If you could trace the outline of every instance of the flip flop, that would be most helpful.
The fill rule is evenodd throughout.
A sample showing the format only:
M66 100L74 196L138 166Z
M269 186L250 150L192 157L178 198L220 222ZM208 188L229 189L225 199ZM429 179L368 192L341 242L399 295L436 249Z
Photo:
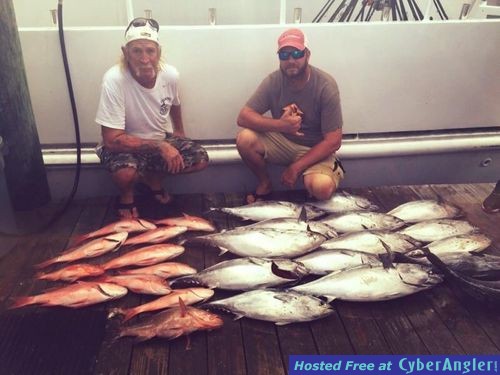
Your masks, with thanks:
M114 207L117 211L117 213L118 217L123 218L135 218L139 217L137 208L135 202L129 203L121 203L118 198L114 206ZM127 214L124 213L127 212Z

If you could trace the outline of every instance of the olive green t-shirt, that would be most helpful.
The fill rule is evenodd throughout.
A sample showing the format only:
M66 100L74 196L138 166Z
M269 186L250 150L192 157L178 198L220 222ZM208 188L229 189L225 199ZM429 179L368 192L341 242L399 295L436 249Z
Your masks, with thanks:
M279 69L266 77L246 104L250 108L261 114L270 111L273 118L279 119L283 112L283 108L291 104L295 103L303 113L301 131L304 135L300 136L284 133L285 137L298 144L311 147L323 140L324 134L341 128L343 123L338 86L334 78L327 73L310 65L311 69L310 79L302 89L293 91Z

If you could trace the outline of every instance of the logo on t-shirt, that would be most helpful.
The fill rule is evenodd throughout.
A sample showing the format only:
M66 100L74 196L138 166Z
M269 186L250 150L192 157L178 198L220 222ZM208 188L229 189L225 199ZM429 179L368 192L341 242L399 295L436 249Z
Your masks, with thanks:
M165 115L168 113L169 107L167 103L167 102L169 103L171 102L171 98L170 97L166 97L166 98L161 99L160 112L161 115Z

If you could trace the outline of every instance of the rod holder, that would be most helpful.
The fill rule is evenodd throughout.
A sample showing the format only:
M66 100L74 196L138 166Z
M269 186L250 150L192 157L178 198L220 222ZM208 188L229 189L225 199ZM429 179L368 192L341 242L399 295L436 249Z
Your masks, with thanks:
M301 23L302 15L302 8L300 7L296 7L298 8L294 8L293 13L293 23L297 24Z
M50 9L49 12L50 13L53 25L57 25L57 9Z
M148 19L151 19L152 17L152 10L150 9L144 9L144 17Z
M215 26L217 21L216 18L216 8L208 8L208 21L210 25Z

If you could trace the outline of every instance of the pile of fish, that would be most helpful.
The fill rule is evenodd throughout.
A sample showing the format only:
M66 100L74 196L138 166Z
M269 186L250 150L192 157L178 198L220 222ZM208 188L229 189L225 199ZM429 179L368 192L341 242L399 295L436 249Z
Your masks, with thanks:
M255 223L215 233L186 236L175 244L166 242L188 231L216 232L216 228L206 219L187 215L150 222L140 219L119 221L75 239L70 249L35 266L39 269L59 264L97 258L117 251L121 254L110 259L69 265L50 272L37 272L37 279L74 283L36 296L18 297L11 308L31 305L81 307L122 297L129 291L161 296L140 306L112 310L111 315L122 315L125 322L145 312L162 311L134 325L123 325L117 337L132 336L141 341L157 336L171 339L194 331L218 328L223 324L218 316L206 310L220 310L233 313L238 318L245 317L273 322L279 325L313 320L325 317L335 312L330 301L383 301L406 296L434 287L446 278L454 281L473 297L493 304L500 301L500 257L481 253L491 245L491 240L462 218L461 209L441 200L418 200L405 203L386 213L381 212L379 207L364 197L338 192L330 200L300 204L282 201L264 201L238 207L214 208L210 212L223 212ZM201 245L220 249L220 254L229 253L230 258L198 272L189 265L170 261L185 251L185 246ZM225 289L235 294L230 297L205 303L198 308L189 305L205 302L214 295L214 289Z
M211 289L198 287L172 290L168 279L196 273L198 271L187 264L169 261L184 252L184 246L166 242L189 230L211 232L217 230L208 220L193 216L186 215L177 218L165 218L154 223L141 219L127 219L112 223L90 233L74 238L69 249L54 257L35 265L38 270L35 277L41 280L72 283L61 287L49 289L39 295L15 297L9 308L13 309L31 305L52 306L62 306L78 308L118 299L126 295L129 291L141 294L155 295L160 297L145 304L127 309L114 309L113 314L124 315L123 322L143 312L166 310L135 326L126 326L121 328L117 337L134 335L139 341L157 336L171 339L198 330L214 329L222 326L222 320L215 314L186 305L190 305L210 299L214 293ZM68 264L56 270L44 272L42 269L63 263L80 262L84 260L93 262ZM120 253L110 259L111 253Z

